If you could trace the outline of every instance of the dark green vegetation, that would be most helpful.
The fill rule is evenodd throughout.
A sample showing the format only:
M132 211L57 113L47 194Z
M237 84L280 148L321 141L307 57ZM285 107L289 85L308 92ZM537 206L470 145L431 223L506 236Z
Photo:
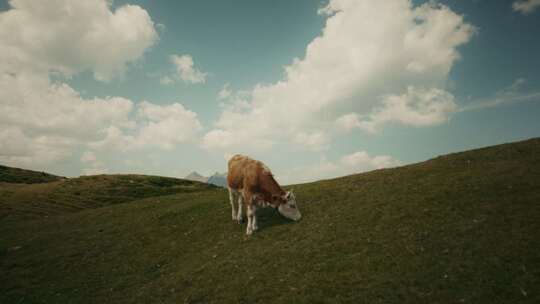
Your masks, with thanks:
M4 166L0 165L0 182L15 183L35 184L36 183L45 183L54 181L62 179L62 177L57 176L49 174L44 172L40 172L9 167Z
M120 203L126 203L138 199L180 193L188 193L211 189L216 186L180 179L155 176L131 175L97 175L68 179L63 178L54 182L28 185L26 184L0 183L0 220L13 222L25 218L48 217L52 215L58 215L113 205Z
M211 188L108 205L106 200L99 201L101 207L41 218L13 217L9 220L0 219L0 303L335 303L540 303L540 139L526 141L443 156L423 163L294 186L303 216L299 223L288 222L270 210L260 212L260 231L248 238L244 234L245 227L232 222L226 190ZM80 192L81 199L96 196L96 191ZM122 190L117 188L120 197L127 197L130 191ZM112 202L118 203L113 191L107 194ZM71 198L70 188L64 188L64 195Z

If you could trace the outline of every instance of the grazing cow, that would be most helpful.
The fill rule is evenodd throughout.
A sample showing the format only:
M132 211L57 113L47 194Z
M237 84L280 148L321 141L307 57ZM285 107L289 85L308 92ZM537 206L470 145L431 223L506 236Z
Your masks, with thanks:
M246 234L250 235L254 231L258 229L256 214L257 207L269 207L277 208L282 215L288 218L296 221L300 219L301 215L297 207L295 197L292 191L284 191L275 180L269 168L261 162L242 155L235 155L228 161L228 174L227 179L230 202L232 210L232 219L241 223L243 219L242 212L243 201L245 203L248 222L247 225ZM238 210L236 213L234 202L236 198L238 201Z

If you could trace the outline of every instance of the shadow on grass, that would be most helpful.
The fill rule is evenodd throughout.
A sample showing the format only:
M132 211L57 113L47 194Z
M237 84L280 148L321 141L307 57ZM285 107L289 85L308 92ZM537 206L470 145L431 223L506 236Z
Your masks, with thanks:
M259 229L259 231L263 231L272 227L284 225L289 224L293 224L294 221L287 219L280 214L277 209L269 208L262 208L257 210L257 218Z

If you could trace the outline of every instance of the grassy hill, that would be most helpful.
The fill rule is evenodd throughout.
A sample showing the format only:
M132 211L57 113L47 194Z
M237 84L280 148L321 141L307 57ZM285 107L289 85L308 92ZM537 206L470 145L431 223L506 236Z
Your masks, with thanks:
M0 303L377 303L540 303L540 139L526 141L442 156L422 163L295 186L295 192L304 218L298 223L289 222L270 210L260 212L260 231L248 238L244 234L245 226L232 223L226 189L205 188L163 196L154 196L121 204L112 191L99 208L90 208L77 212L61 212L47 218L28 218L15 216L8 220L0 219ZM80 192L81 198L95 196L95 190ZM66 197L71 197L71 188L64 188ZM122 196L136 189L123 192Z
M82 176L78 178L62 179L47 183L34 184L0 183L0 220L13 222L22 219L29 219L48 217L52 215L64 214L129 202L135 200L148 197L154 197L178 193L189 193L215 188L210 185L202 183L180 179L155 176L150 176L127 174L129 175L108 175ZM18 176L14 176L14 180L19 180Z
M13 183L23 183L28 184L45 183L55 181L62 179L61 177L43 172L39 172L35 171L9 167L0 165L0 182Z

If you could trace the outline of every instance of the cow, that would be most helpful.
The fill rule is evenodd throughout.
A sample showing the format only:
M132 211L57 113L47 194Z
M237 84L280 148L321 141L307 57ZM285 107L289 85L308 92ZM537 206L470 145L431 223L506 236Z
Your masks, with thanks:
M295 221L300 220L301 214L297 206L295 197L292 191L284 191L276 181L270 169L260 161L252 159L247 156L236 154L228 161L228 169L227 182L229 193L229 197L232 210L232 217L233 221L243 222L242 209L242 205L245 204L248 222L247 223L246 234L251 235L254 231L258 230L256 211L258 207L271 207L275 208L285 217ZM238 209L236 212L234 203L237 198Z

